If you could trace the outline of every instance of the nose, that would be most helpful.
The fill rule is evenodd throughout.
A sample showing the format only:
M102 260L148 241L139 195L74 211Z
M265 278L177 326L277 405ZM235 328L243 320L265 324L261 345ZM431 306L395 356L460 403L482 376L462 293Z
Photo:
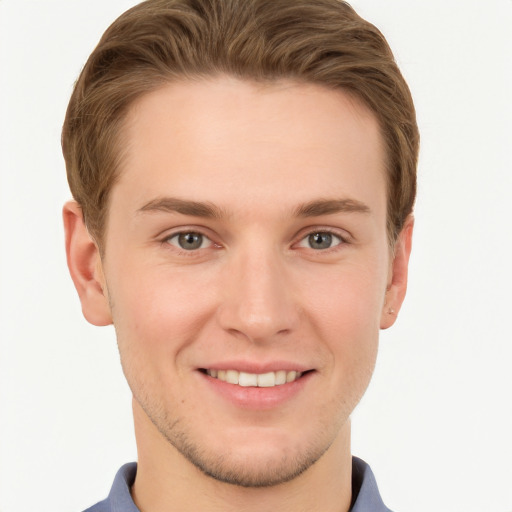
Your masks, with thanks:
M287 271L286 263L275 251L260 249L249 251L231 257L225 267L222 298L222 302L218 309L218 320L223 329L237 336L245 338L255 343L272 341L291 333L297 329L300 317L300 313L295 294L291 273Z

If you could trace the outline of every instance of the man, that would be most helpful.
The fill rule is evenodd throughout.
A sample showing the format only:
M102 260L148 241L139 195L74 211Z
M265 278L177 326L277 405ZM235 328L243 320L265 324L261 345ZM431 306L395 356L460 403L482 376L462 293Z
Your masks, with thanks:
M63 207L68 263L87 320L96 326L114 323L124 372L132 391L138 462L120 469L108 498L88 510L96 512L111 511L315 510L345 512L386 511L370 468L350 453L350 415L369 383L376 357L379 331L393 325L405 295L413 222L418 135L411 96L381 33L338 0L149 0L126 12L108 29L84 68L73 92L63 130L63 146L70 186L75 200Z

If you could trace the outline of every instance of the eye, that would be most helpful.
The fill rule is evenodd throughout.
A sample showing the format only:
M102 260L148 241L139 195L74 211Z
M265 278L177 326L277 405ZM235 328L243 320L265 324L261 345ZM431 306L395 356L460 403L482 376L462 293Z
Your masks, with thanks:
M299 247L303 247L312 249L317 250L325 250L334 247L343 243L343 239L340 237L329 232L323 231L317 231L310 234L303 238L299 243Z
M180 249L188 251L192 251L209 247L213 244L210 239L200 233L194 232L181 232L183 233L178 233L166 239L166 242Z

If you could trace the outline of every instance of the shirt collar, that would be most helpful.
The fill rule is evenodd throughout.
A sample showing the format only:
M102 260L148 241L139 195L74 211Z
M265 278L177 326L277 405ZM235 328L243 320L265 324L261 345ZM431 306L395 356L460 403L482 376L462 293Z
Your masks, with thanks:
M122 466L117 473L109 495L107 499L110 505L111 512L140 512L133 501L129 490L134 483L137 469L137 463L133 462Z
M352 458L352 474L353 502L350 512L391 512L384 504L381 498L374 475L368 464L356 457ZM137 463L129 463L121 467L116 476L111 490L109 496L106 501L109 503L111 512L140 512L133 502L130 493L130 488L134 482L137 468Z
M361 459L354 457L352 459L352 476L353 504L349 512L391 512L384 504L380 495L374 475L369 465Z

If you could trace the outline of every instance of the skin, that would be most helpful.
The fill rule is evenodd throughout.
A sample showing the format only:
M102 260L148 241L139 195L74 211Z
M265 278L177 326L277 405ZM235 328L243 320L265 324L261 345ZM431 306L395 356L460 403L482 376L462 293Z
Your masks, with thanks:
M391 327L405 295L413 222L409 218L394 247L389 247L386 230L386 199L385 156L376 118L366 107L344 93L312 85L281 81L263 85L218 76L210 81L172 83L139 99L129 111L124 136L125 153L120 178L112 189L103 258L83 223L80 208L72 201L64 207L68 264L87 319L95 325L115 324L123 369L134 396L134 414L139 460L138 473L131 493L140 511L189 510L295 510L348 511L351 497L350 415L370 381L377 353L379 329ZM224 396L202 369L234 364L257 365L282 364L309 371L295 392L274 406L275 388L261 394L268 402L245 405ZM198 233L201 247L192 250L180 247L179 233ZM317 233L327 240L326 246L316 246L310 235Z

